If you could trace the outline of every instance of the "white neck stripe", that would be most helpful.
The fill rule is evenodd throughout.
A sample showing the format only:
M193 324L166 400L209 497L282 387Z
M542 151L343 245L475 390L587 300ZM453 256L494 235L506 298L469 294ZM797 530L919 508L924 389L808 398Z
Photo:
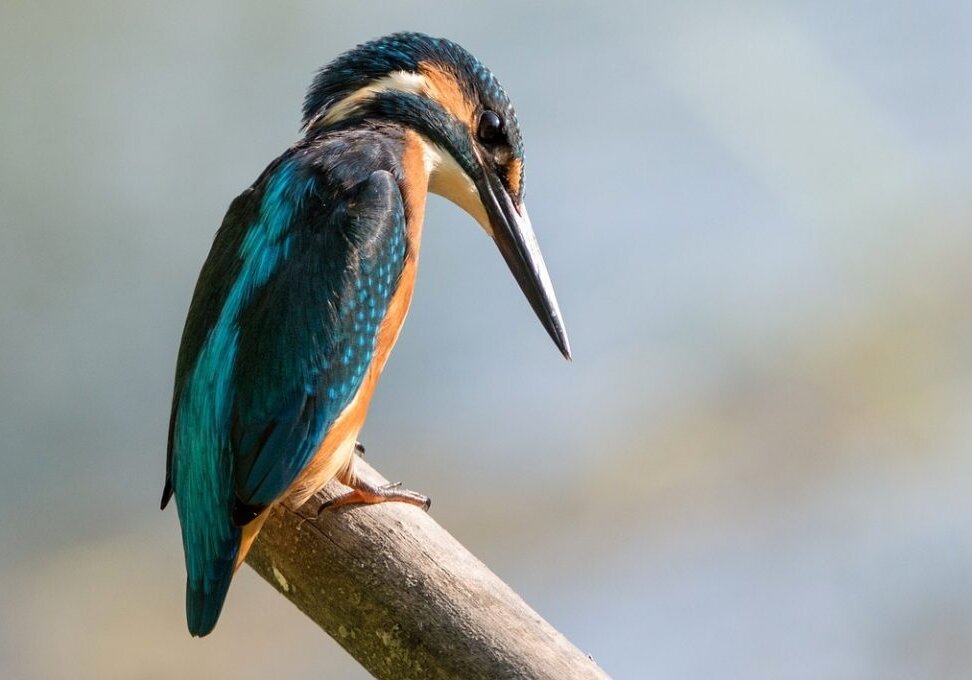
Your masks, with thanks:
M428 90L425 76L407 71L395 71L369 83L333 104L326 107L323 113L315 117L307 126L307 130L322 126L331 125L349 117L368 100L383 92L394 91L406 92L415 94L426 95Z

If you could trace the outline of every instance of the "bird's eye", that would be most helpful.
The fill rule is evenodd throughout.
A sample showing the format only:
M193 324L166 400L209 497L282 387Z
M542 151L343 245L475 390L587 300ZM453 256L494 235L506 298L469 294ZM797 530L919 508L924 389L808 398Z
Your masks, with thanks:
M505 136L503 122L499 115L493 111L489 110L484 110L480 116L477 131L477 136L480 141L487 144L494 144L503 140Z

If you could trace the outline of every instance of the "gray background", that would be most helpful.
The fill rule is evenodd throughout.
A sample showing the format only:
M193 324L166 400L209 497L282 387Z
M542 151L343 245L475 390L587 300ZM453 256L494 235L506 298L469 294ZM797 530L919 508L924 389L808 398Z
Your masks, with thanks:
M417 29L458 40L495 70L516 104L527 147L527 199L570 330L576 360L565 364L536 322L494 248L467 216L438 198L430 203L416 302L363 434L372 464L434 498L433 514L570 638L618 678L960 678L972 669L972 465L969 183L972 175L972 4L903 2L721 3L472 4L40 2L4 0L0 16L0 676L16 678L363 677L353 661L247 569L241 571L215 634L191 641L184 629L182 555L175 512L158 513L173 364L191 288L228 202L297 136L299 104L315 68L356 43L394 30Z

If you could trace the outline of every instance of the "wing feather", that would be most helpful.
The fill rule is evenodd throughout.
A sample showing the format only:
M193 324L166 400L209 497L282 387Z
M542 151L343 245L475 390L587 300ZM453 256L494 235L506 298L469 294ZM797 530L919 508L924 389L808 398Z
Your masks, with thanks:
M187 570L187 613L190 630L195 636L209 633L218 616L232 575L241 535L239 526L253 518L253 509L265 506L282 494L305 466L330 425L356 392L373 355L376 333L402 267L405 253L404 210L398 185L387 171L372 172L356 185L332 180L311 158L294 149L270 166L252 187L233 202L218 233L194 293L177 365L163 507L174 490L182 526Z
M330 204L325 214L307 216L321 223L312 228L298 228L301 238L294 244L286 265L254 296L240 320L240 337L235 380L234 429L235 492L239 503L248 506L266 506L284 492L308 463L334 420L355 396L372 359L377 332L402 268L405 252L405 216L400 190L390 172L376 171L351 196Z

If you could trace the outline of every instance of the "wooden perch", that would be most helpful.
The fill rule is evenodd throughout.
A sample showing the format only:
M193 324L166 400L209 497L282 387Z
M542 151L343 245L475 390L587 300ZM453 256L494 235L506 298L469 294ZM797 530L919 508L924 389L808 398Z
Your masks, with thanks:
M325 511L317 520L313 519L321 503L341 492L342 487L334 482L297 511L278 506L271 514L247 560L250 565L379 679L424 678L606 678L606 673L533 610L521 598L421 509L401 503L348 507ZM364 479L386 484L382 477L360 459L355 468Z

